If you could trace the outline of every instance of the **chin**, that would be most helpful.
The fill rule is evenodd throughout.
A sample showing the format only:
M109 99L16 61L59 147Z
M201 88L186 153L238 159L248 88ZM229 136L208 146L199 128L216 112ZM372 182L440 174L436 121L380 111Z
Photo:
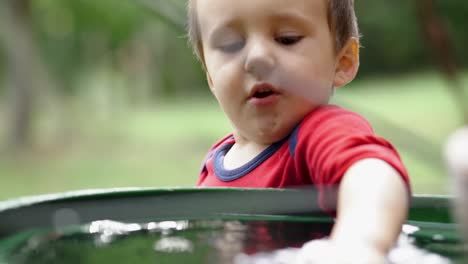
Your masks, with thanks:
M261 142L265 144L272 144L281 140L282 140L288 136L292 132L295 127L296 123L292 124L276 123L271 124L271 123L268 125L262 126L258 128L257 138L259 142Z

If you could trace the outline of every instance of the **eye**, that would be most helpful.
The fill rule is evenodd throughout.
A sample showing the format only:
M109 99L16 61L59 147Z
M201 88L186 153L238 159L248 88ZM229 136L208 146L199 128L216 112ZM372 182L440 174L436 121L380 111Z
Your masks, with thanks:
M303 36L298 36L300 35L294 36L295 35L291 35L289 36L284 36L276 37L275 40L277 42L280 44L287 46L293 45L297 43L303 39Z
M234 53L240 50L244 47L244 41L238 41L230 43L220 45L218 48L222 51L226 53Z

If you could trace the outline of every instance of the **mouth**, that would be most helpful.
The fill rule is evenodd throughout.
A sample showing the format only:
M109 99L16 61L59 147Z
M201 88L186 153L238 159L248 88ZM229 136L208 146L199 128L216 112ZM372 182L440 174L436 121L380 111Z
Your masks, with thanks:
M279 93L278 89L273 86L273 85L266 83L261 83L263 84L258 84L254 86L253 87L250 94L249 98L252 99L263 99L274 95L278 95Z

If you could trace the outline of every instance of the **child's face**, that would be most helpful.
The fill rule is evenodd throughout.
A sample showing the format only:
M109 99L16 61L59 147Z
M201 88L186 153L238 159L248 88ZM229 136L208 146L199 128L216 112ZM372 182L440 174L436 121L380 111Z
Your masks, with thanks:
M334 37L329 28L327 17L327 5L325 0L237 0L233 1L219 0L197 0L197 10L208 80L211 89L223 109L233 124L235 136L265 144L269 144L287 136L298 122L309 112L318 106L328 102L334 86L341 86L336 76L338 59L334 47Z

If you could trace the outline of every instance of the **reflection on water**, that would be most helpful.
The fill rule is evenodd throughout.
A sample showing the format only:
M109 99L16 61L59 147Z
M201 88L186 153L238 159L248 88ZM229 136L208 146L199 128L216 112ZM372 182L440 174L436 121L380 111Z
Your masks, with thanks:
M192 253L194 249L193 243L189 240L183 237L163 237L156 242L154 246L154 250L159 252L168 253L174 253L187 252Z
M10 258L12 263L175 263L289 263L294 258L298 248L308 241L315 239L325 239L331 230L332 223L320 222L266 221L225 221L217 220L195 221L172 221L154 222L143 224L129 224L105 220L94 222L80 229L61 233L53 233L32 238ZM462 251L459 244L446 243L443 236L433 236L432 242L423 239L419 242L417 234L421 231L420 227L405 224L398 246L390 254L391 263L424 263L441 264L450 263L446 258L428 251L434 244L442 245L443 250L434 251L445 255L453 260L461 259Z
M136 232L142 230L141 225L137 224L128 224L107 220L102 221L98 221L94 222L89 225L88 232L96 235L95 240L95 244L98 246L104 246L112 242L116 238L120 236L127 235L133 232Z

